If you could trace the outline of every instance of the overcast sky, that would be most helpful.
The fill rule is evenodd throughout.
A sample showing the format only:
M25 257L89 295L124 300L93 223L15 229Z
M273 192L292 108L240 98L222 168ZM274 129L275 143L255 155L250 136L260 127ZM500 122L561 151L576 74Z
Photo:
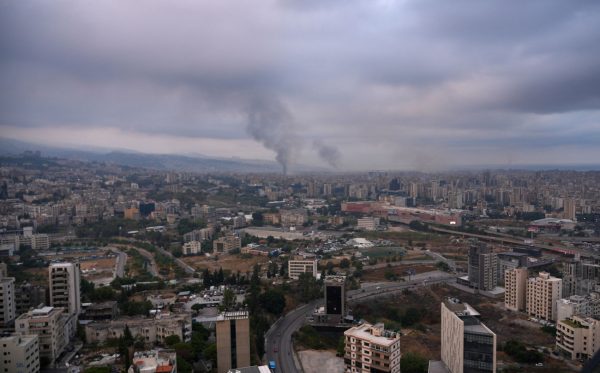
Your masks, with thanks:
M342 170L375 169L412 169L429 170L468 165L490 165L600 163L600 1L419 0L409 1L376 0L134 1L44 1L12 0L0 2L0 136L55 145L99 146L157 153L188 153L278 160L282 162L325 165Z

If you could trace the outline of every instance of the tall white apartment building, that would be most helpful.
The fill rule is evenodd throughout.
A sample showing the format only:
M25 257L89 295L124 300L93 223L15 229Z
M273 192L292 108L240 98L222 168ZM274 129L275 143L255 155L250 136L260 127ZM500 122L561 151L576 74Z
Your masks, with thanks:
M526 305L528 274L527 268L520 267L505 271L504 286L505 284L505 307L510 310L517 311L525 311Z
M21 373L36 373L40 371L40 355L38 339L38 335L22 335L16 334L11 336L0 337L0 368L0 372Z
M15 279L10 277L4 277L0 279L0 326L5 326L11 323L15 318L16 307L15 292L15 286L14 288Z
M317 278L317 260L288 260L288 274L289 278L294 279L298 279L302 273L310 273L313 277Z
M556 321L557 317L557 301L562 298L562 279L551 276L548 272L540 272L538 277L528 279L527 288L527 299L526 310L528 314L534 317L546 320L551 320Z
M68 314L79 314L81 311L80 286L80 267L79 263L52 263L49 268L49 279L50 305L54 307L63 307Z
M400 373L400 335L394 331L385 330L383 324L372 325L368 323L351 328L344 332L345 344L344 358L345 368L345 372L359 373L376 372L381 372Z

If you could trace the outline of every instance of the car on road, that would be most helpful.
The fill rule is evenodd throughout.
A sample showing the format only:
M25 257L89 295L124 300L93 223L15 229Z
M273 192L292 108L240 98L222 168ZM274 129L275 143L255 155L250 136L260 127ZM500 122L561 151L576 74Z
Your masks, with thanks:
M271 360L270 362L269 360L269 369L274 370L276 369L276 366L275 361Z

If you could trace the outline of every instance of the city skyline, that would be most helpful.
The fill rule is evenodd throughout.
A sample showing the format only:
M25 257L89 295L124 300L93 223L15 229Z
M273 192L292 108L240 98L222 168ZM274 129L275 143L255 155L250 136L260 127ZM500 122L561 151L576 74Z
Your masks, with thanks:
M524 4L495 1L478 4L404 1L300 2L290 0L260 2L249 8L234 2L182 2L175 5L157 1L140 5L125 2L79 3L8 2L1 6L0 81L5 88L0 95L0 133L2 137L56 146L95 147L163 154L203 154L216 157L276 160L285 165L303 164L341 171L384 169L431 171L481 165L504 167L534 164L589 164L600 158L600 127L599 54L594 46L599 34L600 5L593 2L572 3L537 1Z

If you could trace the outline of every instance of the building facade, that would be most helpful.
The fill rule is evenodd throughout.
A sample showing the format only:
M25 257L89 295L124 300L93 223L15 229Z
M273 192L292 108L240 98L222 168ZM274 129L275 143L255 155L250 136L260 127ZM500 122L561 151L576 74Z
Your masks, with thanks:
M245 367L250 365L250 340L249 315L247 311L238 311L234 312L226 312L221 314L216 321L217 364L217 373L227 373L230 369L240 367Z
M527 268L518 268L510 269L505 271L504 281L505 287L505 307L510 310L515 311L525 311L526 307L528 273Z
M21 373L36 373L40 371L40 356L38 336L34 334L26 335L15 334L15 335L3 337L0 338L0 365L2 368L0 372Z
M384 373L382 372L396 373L400 373L400 335L396 332L385 330L383 324L372 325L368 323L350 328L344 332L345 349L344 350L344 358L345 372L352 373Z
M487 291L493 290L497 285L498 280L497 277L498 266L497 261L497 254L493 253L491 249L485 245L481 244L473 245L469 248L468 259L468 278L471 285L470 286L476 289Z
M557 315L557 301L562 298L562 280L552 276L546 272L540 272L538 277L530 278L528 279L527 288L527 293L526 310L529 315L540 319L556 321Z
M310 273L313 277L317 278L317 260L288 260L288 274L289 278L294 279L298 279L302 273Z
M480 321L480 314L467 304L453 298L448 298L441 303L441 358L450 373L471 373L496 372L496 335Z
M134 337L141 337L147 343L162 343L168 336L175 335L179 337L182 342L191 342L192 324L191 315L186 313L180 314L160 314L153 318L123 317L113 320L99 321L95 321L85 325L86 342L91 343L103 343L110 339L118 338L124 335L125 328L128 327L131 333Z
M600 293L594 292L584 296L580 295L573 295L567 298L559 299L557 302L557 320L563 320L575 315L586 317L592 317L600 320Z
M63 307L67 313L78 315L81 311L81 302L80 285L81 279L79 263L54 263L49 266L49 285L50 305L54 307Z
M16 310L15 287L14 288L15 279L10 277L4 277L0 279L0 327L4 327L11 324L15 317Z
M345 276L327 276L324 281L325 291L324 289L325 301L325 313L327 316L328 322L342 322L345 316L346 308Z
M587 359L594 355L594 353L600 349L600 321L593 318L576 316L571 317L557 322L556 347L572 359Z
M39 351L40 359L47 358L50 362L54 362L62 353L66 345L66 326L62 308L46 307L42 307L21 315L15 320L15 329L17 333L25 335L30 334L37 334L39 341Z
M241 249L241 238L232 234L230 234L213 241L213 253L227 253L232 250L237 249Z

